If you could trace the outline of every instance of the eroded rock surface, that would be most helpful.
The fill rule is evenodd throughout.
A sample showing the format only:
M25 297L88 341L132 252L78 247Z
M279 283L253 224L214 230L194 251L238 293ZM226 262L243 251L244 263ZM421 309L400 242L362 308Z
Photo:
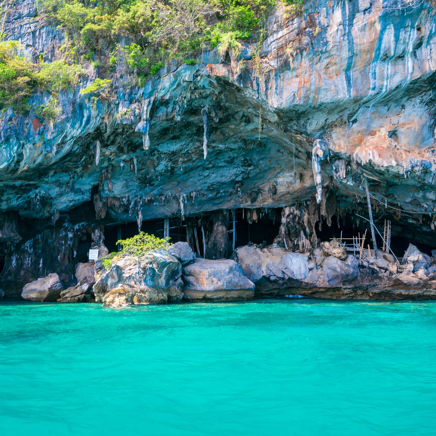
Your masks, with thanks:
M218 50L205 50L195 66L171 61L142 87L124 85L127 78L114 71L110 98L94 101L79 91L92 82L99 72L91 69L75 90L62 90L59 94L60 114L52 125L38 120L33 109L21 116L8 108L0 117L0 258L0 285L7 295L19 294L24 284L56 271L65 287L75 285L76 264L85 261L78 251L88 249L87 243L107 254L103 241L105 224L137 222L139 228L144 220L179 217L181 223L191 221L205 233L202 255L217 259L231 255L230 210L243 209L247 224L266 209L281 208L282 217L276 243L286 250L299 250L302 255L317 247L322 226L336 226L347 217L363 233L365 224L357 215L368 216L364 182L367 177L375 216L392 220L392 235L436 248L436 165L434 91L436 60L435 6L433 1L380 0L322 1L310 2L302 15L288 15L280 8L269 17L260 54L261 75L247 41L239 58L230 53L222 57ZM64 38L61 31L45 24L38 16L33 0L12 4L5 17L4 30L7 39L21 40L34 60L43 52L48 61L56 59ZM261 272L267 283L314 282L329 255L346 262L346 255L321 248L306 279L287 273L293 266L279 265L278 270ZM396 274L391 261L365 261L375 274ZM426 274L430 265L425 255L413 263L411 274ZM32 108L47 103L49 94L35 94L30 101ZM143 149L145 130L150 145Z
M46 276L48 277L41 278L24 286L23 290L21 295L23 299L36 302L50 302L57 301L63 288L63 286L58 275L53 273Z
M153 251L148 255L141 258L129 257L122 258L115 262L108 270L104 272L95 284L93 288L95 296L96 302L105 302L104 298L107 293L120 286L128 287L129 291L125 290L124 295L130 295L130 293L146 295L144 300L150 296L150 303L156 300L160 302L178 302L183 298L181 274L182 274L182 267L179 261L165 250ZM155 294L160 296L155 298ZM143 298L138 296L139 299Z
M223 259L221 260L214 260L198 259L193 263L183 268L184 294L184 299L191 301L218 301L245 300L253 298L255 285L245 276L242 267L232 260Z

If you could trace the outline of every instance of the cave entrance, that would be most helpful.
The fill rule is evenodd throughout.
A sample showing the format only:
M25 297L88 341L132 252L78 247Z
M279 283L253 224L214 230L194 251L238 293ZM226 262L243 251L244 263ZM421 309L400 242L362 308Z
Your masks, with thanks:
M4 268L5 264L5 257L4 255L0 255L0 274L1 274Z
M88 262L88 253L91 247L92 240L90 234L86 234L86 236L82 236L82 238L79 243L77 247L75 261L84 263Z
M130 238L138 234L138 227L137 222L130 222L126 223L116 223L105 225L105 244L109 251L110 252L116 252L120 250L116 244L118 240ZM189 219L182 223L180 218L169 219L170 235L171 242L175 243L180 241L187 242L187 223L192 221ZM162 238L164 237L164 219L142 221L141 231Z
M240 209L235 211L235 217L236 239L235 248L246 245L250 243L257 244L264 246L271 245L279 234L281 209L274 209L276 208L266 210L256 209L256 216L253 217L253 213L252 210L244 210ZM232 230L232 218L230 218L229 230ZM230 232L230 238L232 241L232 235Z

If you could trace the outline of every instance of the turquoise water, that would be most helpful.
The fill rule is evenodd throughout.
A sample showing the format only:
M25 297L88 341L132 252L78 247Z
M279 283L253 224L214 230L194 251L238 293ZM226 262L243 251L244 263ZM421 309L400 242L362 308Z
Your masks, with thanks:
M112 310L89 304L0 304L0 435L105 435L419 435L436 435L436 303L365 303L306 301L259 301L237 304L201 304L158 306Z

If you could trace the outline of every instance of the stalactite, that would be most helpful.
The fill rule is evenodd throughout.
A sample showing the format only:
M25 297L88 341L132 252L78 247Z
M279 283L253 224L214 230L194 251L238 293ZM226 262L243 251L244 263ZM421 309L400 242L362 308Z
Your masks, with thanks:
M135 130L137 132L141 132L143 140L143 149L148 150L150 146L149 134L150 126L150 111L154 101L154 96L144 100L142 104L141 119L140 123L137 126Z
M207 150L208 142L208 112L206 108L201 109L201 113L203 121L204 131L203 141L204 159L208 158L207 157L208 149Z
M133 158L134 168L135 175L137 175L137 158L136 156Z
M333 176L335 180L342 180L346 178L346 161L342 159L335 161L332 166L332 170Z
M143 148L144 150L148 150L150 146L150 142L149 138L148 131L143 134Z
M314 143L312 151L312 167L314 179L316 190L316 200L319 205L322 199L322 182L321 163L324 159L328 157L329 150L328 143L323 140L317 139Z
M142 198L138 200L137 209L137 216L138 232L141 232L143 218L142 213Z
M101 147L101 144L99 140L97 140L96 143L95 158L95 162L98 167L100 160Z
M179 199L180 208L181 216L181 220L184 221L185 219L185 214L184 203L186 199L186 195L184 194L180 194Z

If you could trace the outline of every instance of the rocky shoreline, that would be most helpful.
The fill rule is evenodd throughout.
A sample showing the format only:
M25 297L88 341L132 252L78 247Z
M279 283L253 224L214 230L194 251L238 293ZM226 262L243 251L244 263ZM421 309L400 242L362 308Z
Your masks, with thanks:
M379 252L377 258L364 251L361 259L346 252L346 248L334 239L307 253L291 252L277 246L262 247L250 245L237 248L230 259L209 260L198 257L186 242L179 242L166 249L155 250L142 257L121 257L105 268L101 261L78 264L76 270L76 284L65 289L58 275L54 273L25 285L21 295L24 300L42 302L80 303L100 303L105 307L118 308L132 305L169 304L184 302L212 302L243 301L261 298L294 298L397 301L402 300L436 300L436 266L433 258L421 252L411 243L400 263L387 253Z

